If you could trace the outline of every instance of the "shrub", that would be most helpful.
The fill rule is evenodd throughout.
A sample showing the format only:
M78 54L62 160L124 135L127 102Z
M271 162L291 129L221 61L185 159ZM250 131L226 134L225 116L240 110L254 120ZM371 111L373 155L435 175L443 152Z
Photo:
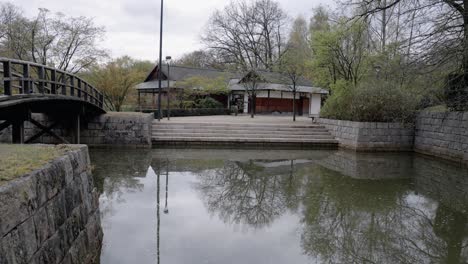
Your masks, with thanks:
M351 89L352 85L344 81L339 81L331 86L331 95L327 99L320 113L321 117L344 120L349 120L349 115L348 110L350 107Z
M444 90L445 94L445 101L448 108L452 111L468 111L468 88L466 80L462 74L453 74L448 76Z
M210 97L205 97L207 98L200 99L196 104L196 108L222 108L224 107L223 104L216 100Z
M321 113L321 117L364 122L406 122L411 120L415 113L419 98L388 82L382 81L364 83L356 87L349 86L345 88L344 84L339 84L335 87L335 91L327 101Z

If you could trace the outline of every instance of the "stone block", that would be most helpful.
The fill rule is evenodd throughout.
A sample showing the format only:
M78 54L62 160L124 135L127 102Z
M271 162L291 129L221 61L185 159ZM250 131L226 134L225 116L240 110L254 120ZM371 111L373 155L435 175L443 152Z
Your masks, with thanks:
M32 177L23 177L0 187L0 238L5 235L19 224L24 221L33 214L35 210L39 207L38 202L36 180Z
M27 220L18 226L5 236L2 238L2 242L4 249L6 263L27 263L32 257L37 250L39 245L36 238L36 232L34 224L33 218L28 218Z
M49 238L49 237L53 235L54 231L55 231L53 225L51 228L49 225L48 217L47 212L45 207L42 207L37 211L33 217L34 221L33 222L35 226L37 242L39 246L40 245Z
M54 233L58 231L60 227L64 224L67 216L66 214L65 197L65 192L61 191L57 196L46 205L46 209L48 217L49 223L49 227L53 232Z

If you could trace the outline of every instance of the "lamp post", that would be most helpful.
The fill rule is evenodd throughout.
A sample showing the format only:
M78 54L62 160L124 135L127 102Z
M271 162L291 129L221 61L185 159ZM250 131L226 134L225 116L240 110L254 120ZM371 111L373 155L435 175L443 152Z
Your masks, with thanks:
M162 117L161 110L161 93L162 79L161 81L162 75L162 50L163 44L162 46L163 26L163 0L161 0L160 22L160 39L159 56L158 83L158 121L161 121L161 115Z
M167 114L167 120L170 120L170 66L171 56L166 56L167 68L168 72L167 77Z

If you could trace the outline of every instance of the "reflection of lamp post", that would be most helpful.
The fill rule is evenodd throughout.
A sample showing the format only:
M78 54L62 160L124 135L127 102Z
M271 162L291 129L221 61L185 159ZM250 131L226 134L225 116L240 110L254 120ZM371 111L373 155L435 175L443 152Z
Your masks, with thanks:
M167 214L169 213L168 206L168 183L169 167L169 161L167 162L166 171L166 189L165 200L165 204L164 213Z
M161 0L160 20L160 38L159 57L159 64L158 69L159 67L158 74L158 89L159 87L158 94L158 121L161 121L161 93L162 79L161 81L162 75L162 50L163 44L162 46L163 28L163 0Z
M167 66L168 73L167 76L167 114L167 119L170 120L170 66L171 56L166 56Z
M159 264L160 262L160 169L158 166L157 177L157 263Z

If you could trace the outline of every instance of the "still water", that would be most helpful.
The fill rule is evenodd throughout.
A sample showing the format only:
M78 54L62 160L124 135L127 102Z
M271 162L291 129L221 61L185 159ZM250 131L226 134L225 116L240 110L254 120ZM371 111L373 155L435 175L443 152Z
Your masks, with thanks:
M90 154L94 169L95 183L100 192L100 209L104 238L101 257L102 264L133 263L241 263L245 264L278 263L468 263L468 171L454 163L437 161L430 158L408 153L355 153L343 151L219 150L185 149L133 150L103 150L93 149Z

